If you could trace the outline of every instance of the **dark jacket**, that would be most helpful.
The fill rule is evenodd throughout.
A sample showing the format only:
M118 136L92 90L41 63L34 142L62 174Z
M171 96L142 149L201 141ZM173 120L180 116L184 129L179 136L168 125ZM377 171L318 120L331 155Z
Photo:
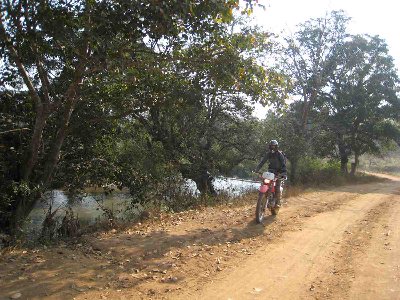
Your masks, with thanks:
M267 161L269 162L268 169L268 170L272 170L274 173L285 174L286 174L287 170L286 169L285 157L284 156L280 151L277 151L273 153L271 152L266 152L266 153L256 168L255 172L258 172Z

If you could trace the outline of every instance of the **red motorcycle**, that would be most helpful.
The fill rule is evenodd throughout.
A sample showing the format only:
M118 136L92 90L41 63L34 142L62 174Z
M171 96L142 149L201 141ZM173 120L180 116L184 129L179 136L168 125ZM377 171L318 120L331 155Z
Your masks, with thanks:
M256 209L256 223L262 223L266 215L266 210L268 209L272 215L277 215L279 211L279 206L276 206L276 188L277 184L278 176L271 172L266 172L262 173L258 173L261 180L261 185L259 189L259 194ZM283 182L281 181L280 189L282 194L282 186Z

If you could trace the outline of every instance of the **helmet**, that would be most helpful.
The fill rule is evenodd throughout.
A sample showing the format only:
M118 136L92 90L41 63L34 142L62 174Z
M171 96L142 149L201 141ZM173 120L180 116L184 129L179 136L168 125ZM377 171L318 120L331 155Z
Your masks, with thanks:
M278 149L279 144L278 144L277 140L271 140L268 144L268 149L273 152L277 151Z

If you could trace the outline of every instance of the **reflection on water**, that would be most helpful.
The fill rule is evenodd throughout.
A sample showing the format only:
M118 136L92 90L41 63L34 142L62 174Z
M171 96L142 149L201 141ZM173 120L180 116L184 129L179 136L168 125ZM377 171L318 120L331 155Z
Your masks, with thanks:
M120 192L110 193L112 194L96 193L92 193L82 197L68 197L67 194L60 190L53 190L53 191L45 193L41 201L38 203L29 216L27 224L25 226L25 231L30 235L36 235L40 229L50 204L53 212L56 211L55 216L56 220L60 220L65 214L67 208L71 208L75 215L84 223L91 224L103 216L103 211L99 205L114 212L116 216L121 217L126 210L130 199L129 194Z
M238 179L221 177L216 177L218 178L215 178L213 182L214 182L215 190L218 192L225 192L229 195L233 197L239 196L246 193L253 191L254 191L259 188L260 183L258 182L251 181Z
M106 208L111 210L120 218L127 217L126 211L131 197L128 193L116 192L106 195L103 193L92 193L82 197L76 198L68 197L62 190L55 190L45 194L42 200L36 206L30 215L29 220L25 227L25 231L29 234L35 235L40 228L50 203L53 211L57 210L55 217L59 219L66 214L64 213L69 206L83 223L91 224L103 216L103 211L100 209L99 204ZM229 178L219 177L214 179L215 190L220 193L222 192L232 197L236 197L248 192L256 190L260 183ZM185 186L192 195L200 195L194 182L189 179ZM139 208L130 211L131 216L139 213Z

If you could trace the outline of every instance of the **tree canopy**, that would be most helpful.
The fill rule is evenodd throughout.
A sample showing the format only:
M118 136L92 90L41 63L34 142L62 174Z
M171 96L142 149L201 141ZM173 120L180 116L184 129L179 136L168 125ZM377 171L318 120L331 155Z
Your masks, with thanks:
M113 1L68 0L59 1L5 0L0 5L0 121L0 223L2 230L15 234L44 192L57 188L79 192L90 186L129 188L134 203L148 201L152 189L165 179L181 178L192 179L204 196L211 193L209 174L248 174L268 139L278 139L291 164L290 179L296 181L296 169L301 159L317 157L342 160L342 170L346 173L348 158L352 155L356 158L351 172L356 170L359 156L364 153L376 153L393 141L400 142L398 76L384 41L378 37L349 34L346 27L349 19L342 11L334 11L323 18L312 19L299 25L297 33L286 37L280 47L276 47L271 34L249 24L248 15L258 1L247 0L240 6L238 0L201 1L117 0ZM251 116L256 102L272 108L263 121Z
M136 199L143 198L143 189L165 172L180 172L200 185L199 172L208 171L218 161L228 169L238 158L227 157L244 142L240 136L226 139L227 131L243 133L244 118L251 112L250 103L256 101L269 102L265 84L280 85L279 75L258 65L256 59L258 54L268 52L268 34L241 25L242 31L231 31L237 22L234 15L240 10L249 11L257 1L247 1L244 8L239 7L239 1L129 1L125 0L109 1L2 1L0 9L1 64L1 117L6 121L1 129L1 151L7 154L2 161L1 215L0 220L2 227L9 231L16 229L29 213L44 191L57 187L77 189L90 185L113 185L130 188Z

